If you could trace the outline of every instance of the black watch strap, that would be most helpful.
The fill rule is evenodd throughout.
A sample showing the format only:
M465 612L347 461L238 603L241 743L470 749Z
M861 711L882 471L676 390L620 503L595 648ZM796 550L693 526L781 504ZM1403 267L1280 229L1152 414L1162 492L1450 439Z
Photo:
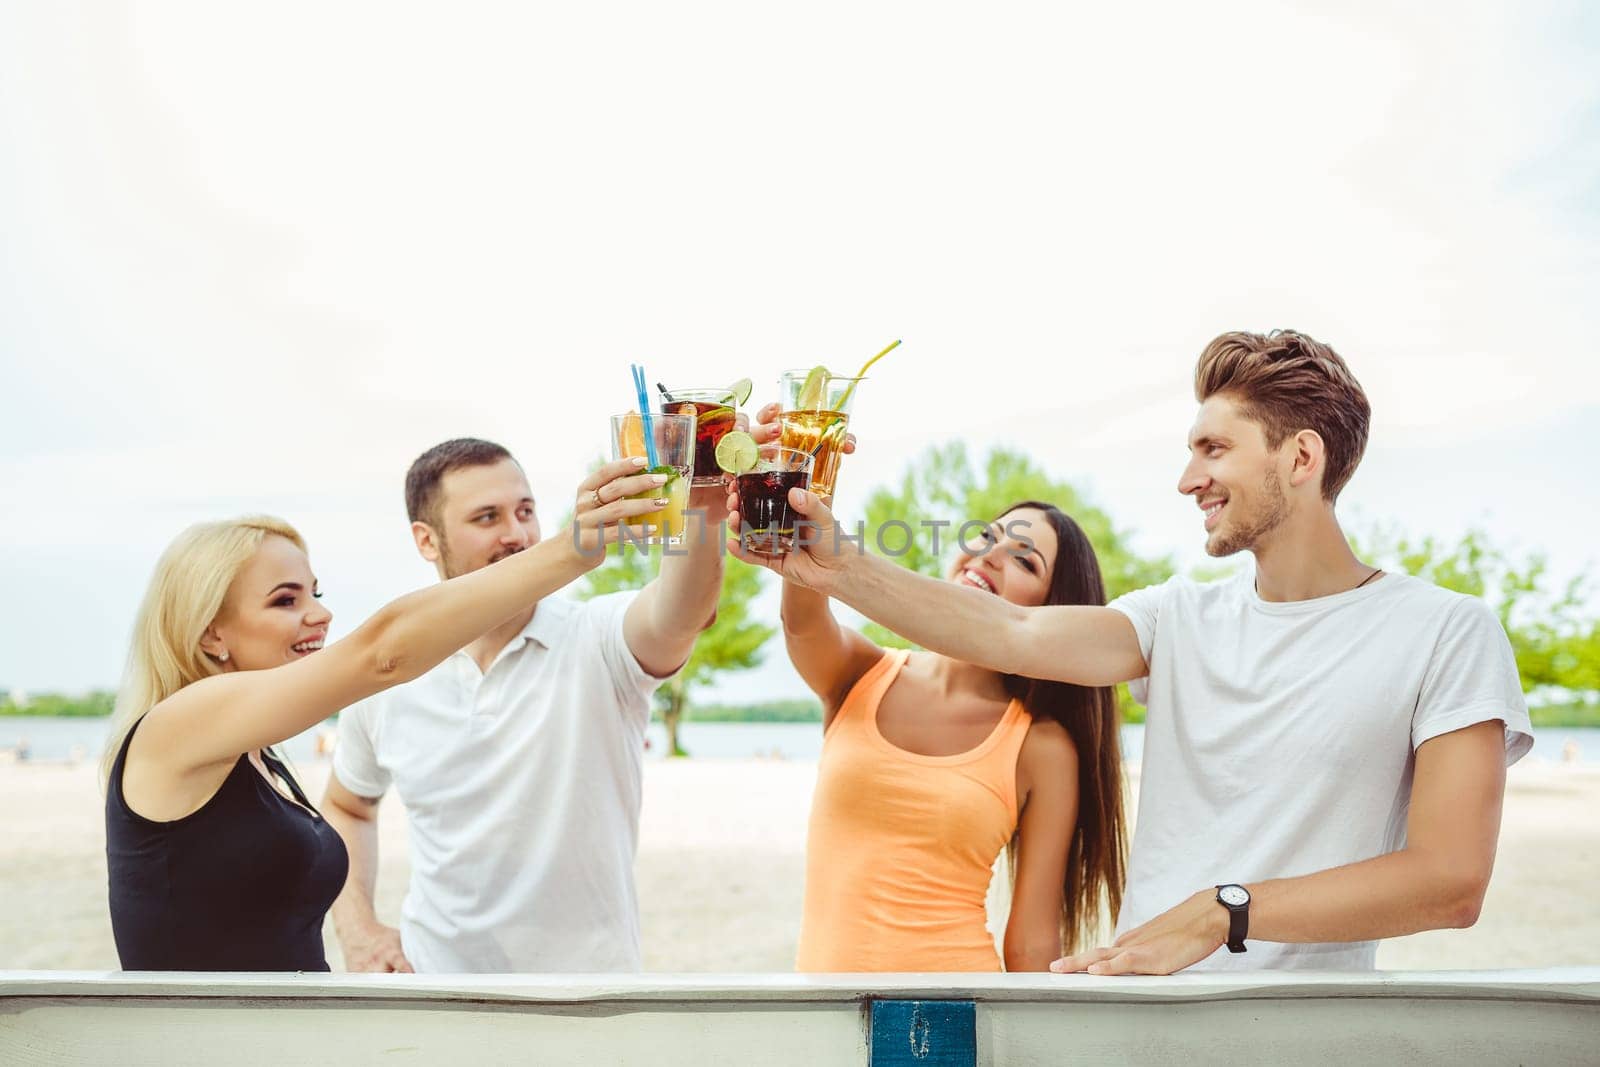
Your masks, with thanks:
M1231 953L1243 953L1247 951L1245 941L1248 935L1249 921L1249 892L1236 884L1225 884L1216 886L1218 893L1216 900L1229 911L1229 930L1226 944ZM1223 889L1238 889L1245 899L1243 903L1232 903L1225 899L1223 893Z

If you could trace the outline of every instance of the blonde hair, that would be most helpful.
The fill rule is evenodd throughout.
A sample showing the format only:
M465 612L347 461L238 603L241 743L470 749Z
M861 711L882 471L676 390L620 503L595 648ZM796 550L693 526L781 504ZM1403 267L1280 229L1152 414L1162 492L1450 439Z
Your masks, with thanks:
M293 527L276 517L257 515L193 525L176 537L158 560L136 618L125 674L113 708L107 745L99 767L102 786L108 785L112 766L135 722L159 703L195 681L222 672L221 663L201 649L200 640L220 613L227 593L238 573L252 559L267 536L283 536L305 552L305 541Z

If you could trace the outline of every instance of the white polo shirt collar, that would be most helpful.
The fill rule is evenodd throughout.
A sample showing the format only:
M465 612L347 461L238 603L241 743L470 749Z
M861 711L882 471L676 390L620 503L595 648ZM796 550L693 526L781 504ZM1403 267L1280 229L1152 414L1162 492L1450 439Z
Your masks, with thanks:
M540 601L528 622L496 655L489 667L490 672L504 659L522 650L530 639L547 650L553 648L570 629L570 619L578 605L559 597L552 596ZM476 663L466 649L461 649L452 655L463 668L470 668L470 674L479 674Z

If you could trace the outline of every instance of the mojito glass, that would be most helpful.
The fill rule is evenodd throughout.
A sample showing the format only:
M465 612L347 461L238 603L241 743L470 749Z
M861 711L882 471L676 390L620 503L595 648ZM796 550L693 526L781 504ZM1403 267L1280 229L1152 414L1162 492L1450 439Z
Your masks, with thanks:
M611 416L612 459L647 457L646 434L655 444L656 464L640 473L668 474L668 482L659 488L632 494L629 499L665 498L670 502L664 507L629 520L630 524L656 526L640 543L677 545L683 542L685 534L685 513L694 469L696 420L694 416L673 413L644 416L637 412Z

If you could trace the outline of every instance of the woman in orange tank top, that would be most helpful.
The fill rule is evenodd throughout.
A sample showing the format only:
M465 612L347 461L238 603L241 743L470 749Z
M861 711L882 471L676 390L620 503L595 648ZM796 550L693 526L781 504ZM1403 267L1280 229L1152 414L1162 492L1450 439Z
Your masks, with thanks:
M825 733L808 833L804 906L797 965L802 972L1039 971L1092 936L1106 907L1114 921L1123 888L1126 842L1117 715L1112 691L1009 676L926 651L885 650L834 619L825 596L786 581L781 611L788 652L797 670L823 703ZM1012 506L986 528L979 543L968 539L947 578L1022 605L1106 603L1094 550L1078 525L1053 505L1028 500ZM986 927L985 901L995 861L1008 846L1013 892L1002 957Z

